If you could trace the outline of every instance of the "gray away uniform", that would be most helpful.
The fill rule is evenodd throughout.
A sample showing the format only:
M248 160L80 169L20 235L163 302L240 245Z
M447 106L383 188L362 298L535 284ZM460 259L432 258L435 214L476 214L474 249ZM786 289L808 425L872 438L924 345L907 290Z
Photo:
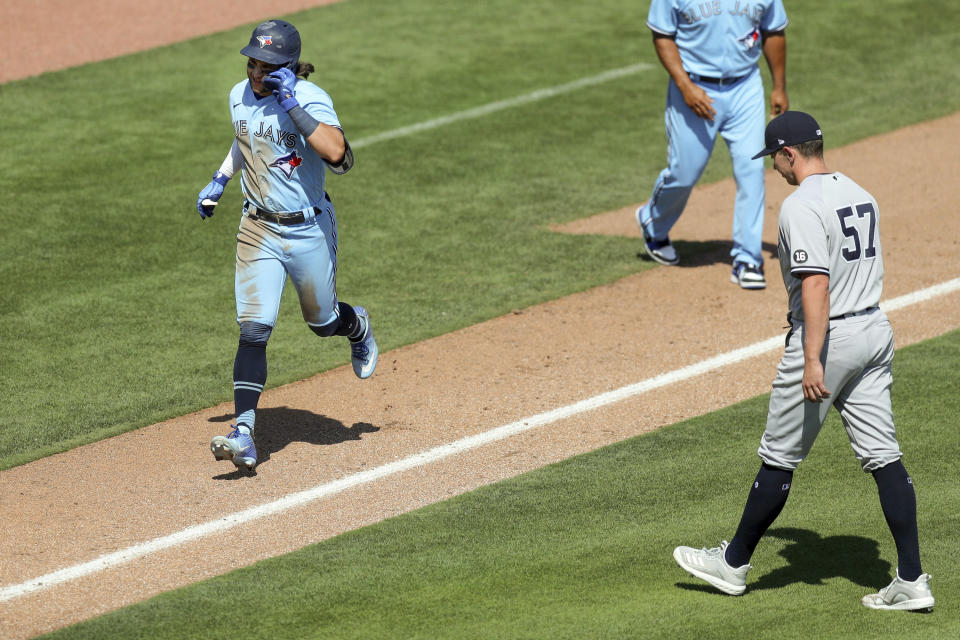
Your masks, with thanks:
M836 173L809 175L783 203L779 216L778 256L789 299L790 331L772 390L766 427L758 453L764 462L775 467L794 470L808 454L831 406L837 407L853 449L865 472L874 471L902 457L896 437L890 395L892 380L891 365L894 354L893 331L885 314L877 307L882 293L883 266L878 220L879 209L874 198L844 174ZM804 369L803 343L805 338L800 275L809 273L829 275L830 322L821 357L824 368L824 386L832 393L819 404L805 401L801 385Z

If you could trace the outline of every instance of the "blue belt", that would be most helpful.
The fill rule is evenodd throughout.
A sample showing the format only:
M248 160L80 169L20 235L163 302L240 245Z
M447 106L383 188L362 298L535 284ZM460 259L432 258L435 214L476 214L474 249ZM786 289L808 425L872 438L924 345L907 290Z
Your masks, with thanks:
M692 80L722 86L734 84L747 76L745 75L729 78L718 78L701 76L697 74L690 73L689 76Z

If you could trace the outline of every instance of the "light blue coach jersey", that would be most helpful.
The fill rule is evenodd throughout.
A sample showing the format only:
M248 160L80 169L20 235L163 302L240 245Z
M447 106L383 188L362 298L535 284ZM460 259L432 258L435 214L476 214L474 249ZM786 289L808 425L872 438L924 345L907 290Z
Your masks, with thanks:
M686 0L652 0L647 19L647 28L665 35L674 35L686 72L708 77L739 77L751 72L762 52L761 31L780 31L786 27L788 20L781 0L716 0L708 1Z
M269 211L280 212L300 211L317 204L323 199L327 164L309 145L297 127L272 95L260 99L253 93L248 80L244 80L233 87L230 94L231 115L239 148L243 158L242 185L245 196L258 207ZM298 78L294 94L300 104L312 117L325 124L340 127L330 96L311 82Z

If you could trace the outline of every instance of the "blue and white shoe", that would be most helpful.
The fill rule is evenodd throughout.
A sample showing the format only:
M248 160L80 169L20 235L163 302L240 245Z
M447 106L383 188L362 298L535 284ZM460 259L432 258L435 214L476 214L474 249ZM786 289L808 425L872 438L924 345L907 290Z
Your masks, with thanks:
M679 257L668 236L663 240L654 240L648 233L644 225L642 218L642 212L646 206L640 206L635 213L635 217L638 225L643 233L644 243L644 247L648 255L655 261L663 265L672 266L679 264Z
M762 267L750 263L739 261L734 261L730 278L732 283L738 284L744 289L764 289L766 286L766 282Z
M238 468L245 468L252 471L257 463L257 454L253 439L251 435L240 430L240 425L231 425L232 431L226 436L215 436L210 443L211 450L216 460L230 460Z
M364 379L369 378L373 373L377 365L379 352L372 330L369 313L363 306L353 306L356 315L364 319L366 327L363 337L356 341L351 341L351 349L353 369L357 377Z

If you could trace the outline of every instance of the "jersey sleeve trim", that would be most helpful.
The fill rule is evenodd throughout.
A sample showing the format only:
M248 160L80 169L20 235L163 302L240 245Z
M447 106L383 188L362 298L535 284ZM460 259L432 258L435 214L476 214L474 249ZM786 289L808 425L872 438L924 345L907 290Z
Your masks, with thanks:
M650 30L656 33L667 36L677 36L677 30L669 31L658 28L652 24L648 21L646 25Z
M323 124L340 128L340 123L333 106L332 99L324 90L307 81L301 80L297 85L295 95L300 104L309 115Z
M820 274L829 276L829 269L820 267L804 267L798 268L791 269L791 274L795 276L811 274Z
M763 32L765 34L777 34L781 33L785 31L789 21L787 20L780 25L776 27L768 29L764 29Z

